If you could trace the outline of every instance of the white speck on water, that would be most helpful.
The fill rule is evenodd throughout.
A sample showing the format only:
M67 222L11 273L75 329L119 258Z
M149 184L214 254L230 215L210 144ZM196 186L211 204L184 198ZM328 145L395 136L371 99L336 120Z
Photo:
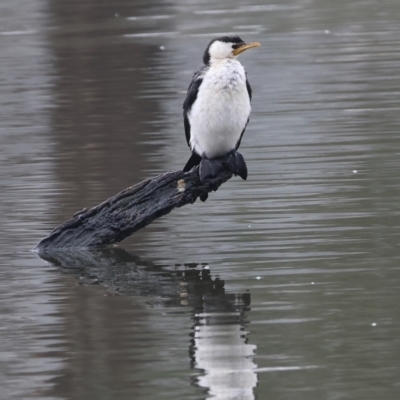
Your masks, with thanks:
M248 225L249 228L251 228L251 225Z
M353 173L356 174L359 172L357 170L353 170Z
M259 280L261 279L261 276L257 276L256 279Z
M325 29L324 34L329 35L330 33L330 31L329 30L326 30Z
M205 267L204 265L204 269L210 269L210 268L207 264Z
M165 46L160 46L160 48L159 46L160 50L163 50L161 51L165 50Z
M377 324L375 322L371 324L374 328Z
M316 283L312 282L311 281L311 285L314 285Z
M115 13L115 17L118 18L119 16L119 14L117 13Z

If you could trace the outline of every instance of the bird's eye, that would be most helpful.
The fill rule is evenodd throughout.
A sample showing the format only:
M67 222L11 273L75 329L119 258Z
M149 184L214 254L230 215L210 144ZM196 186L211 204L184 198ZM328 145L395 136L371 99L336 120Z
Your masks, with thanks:
M241 44L233 44L232 47L232 49L236 49L240 47Z

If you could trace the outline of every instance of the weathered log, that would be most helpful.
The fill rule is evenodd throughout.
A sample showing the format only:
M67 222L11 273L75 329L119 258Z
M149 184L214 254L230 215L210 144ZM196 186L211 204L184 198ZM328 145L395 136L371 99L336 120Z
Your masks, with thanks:
M46 249L77 248L84 248L105 246L120 242L140 229L150 224L153 220L169 213L175 208L194 203L198 197L206 198L209 192L217 190L219 186L231 178L233 174L227 170L223 171L216 177L201 183L198 174L198 167L189 172L178 171L165 173L126 189L95 207L78 212L69 220L60 225L48 236L41 240L34 250L39 251Z

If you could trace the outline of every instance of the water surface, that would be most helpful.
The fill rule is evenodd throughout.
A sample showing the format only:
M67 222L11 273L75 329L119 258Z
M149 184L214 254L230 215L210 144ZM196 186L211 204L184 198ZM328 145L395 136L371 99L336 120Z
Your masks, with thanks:
M1 92L0 155L0 250L0 398L11 399L269 399L399 399L400 391L398 292L400 283L399 86L400 5L393 1L314 2L305 0L260 4L252 0L244 2L79 1L44 3L36 0L15 2L5 0L0 13ZM252 118L240 147L250 169L247 182L234 177L206 201L179 209L129 238L117 249L45 254L41 258L29 251L42 237L81 208L93 206L122 189L161 172L182 168L190 154L184 138L181 107L192 72L200 65L202 52L211 38L233 32L246 40L262 42L262 47L241 55L254 90Z

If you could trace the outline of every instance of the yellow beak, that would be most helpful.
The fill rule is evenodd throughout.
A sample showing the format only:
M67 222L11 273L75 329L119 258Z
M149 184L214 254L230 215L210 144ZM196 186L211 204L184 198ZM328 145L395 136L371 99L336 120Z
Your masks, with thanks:
M258 42L253 42L249 43L245 43L236 49L234 49L232 53L236 56L241 53L248 49L256 47L260 47L262 45Z

